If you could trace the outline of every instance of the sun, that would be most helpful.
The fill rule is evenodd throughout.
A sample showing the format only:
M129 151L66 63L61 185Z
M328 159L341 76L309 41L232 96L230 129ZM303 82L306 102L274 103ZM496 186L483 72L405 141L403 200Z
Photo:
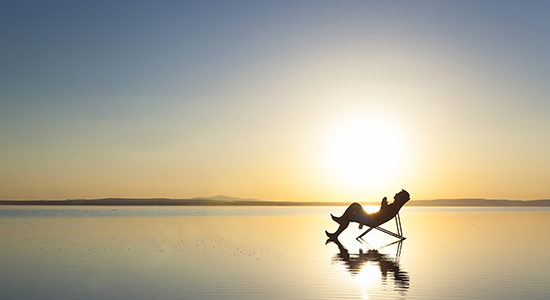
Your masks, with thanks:
M402 156L402 146L398 135L391 125L381 120L372 118L354 118L345 120L335 127L329 139L326 154L326 162L331 173L338 179L350 187L359 187L382 183L386 182L397 169L401 162Z

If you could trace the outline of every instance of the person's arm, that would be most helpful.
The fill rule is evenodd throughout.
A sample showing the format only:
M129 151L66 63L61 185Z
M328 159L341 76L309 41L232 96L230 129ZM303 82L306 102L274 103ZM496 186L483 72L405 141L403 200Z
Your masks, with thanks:
M387 197L384 197L382 200L381 204L381 208L383 208L387 206L388 205L387 201Z

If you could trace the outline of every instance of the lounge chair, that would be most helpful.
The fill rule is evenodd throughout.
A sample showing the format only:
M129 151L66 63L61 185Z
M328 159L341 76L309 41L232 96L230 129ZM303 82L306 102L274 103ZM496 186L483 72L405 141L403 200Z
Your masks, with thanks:
M382 232L397 238L401 240L405 240L406 239L403 235L403 233L399 214L398 210L394 217L392 217L388 220L379 224L376 226L371 226L357 222L361 225L369 227L369 228L355 239L359 240L368 233L374 229L376 229ZM397 233L395 233L391 231L381 227L379 226L387 222L393 218L397 221L396 222ZM353 221L351 222L355 222L357 221Z

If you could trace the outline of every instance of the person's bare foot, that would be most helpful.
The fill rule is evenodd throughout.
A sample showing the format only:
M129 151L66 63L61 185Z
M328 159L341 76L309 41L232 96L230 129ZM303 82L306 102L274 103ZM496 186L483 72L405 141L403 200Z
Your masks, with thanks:
M325 232L326 236L330 239L328 240L337 240L338 236L334 234L332 234L325 230Z
M340 218L335 216L331 214L330 213L332 219L334 220L332 221L338 222L336 223L340 224Z

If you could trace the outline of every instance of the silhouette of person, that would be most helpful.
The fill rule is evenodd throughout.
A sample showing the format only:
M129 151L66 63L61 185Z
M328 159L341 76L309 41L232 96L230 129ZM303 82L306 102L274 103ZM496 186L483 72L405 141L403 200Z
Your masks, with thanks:
M393 203L388 205L386 197L383 197L379 211L371 214L367 213L359 203L353 203L347 208L342 216L338 217L331 215L332 219L339 224L339 228L333 233L325 232L328 238L331 239L336 240L341 233L347 228L350 222L356 222L360 224L360 230L364 224L365 225L371 227L376 227L392 219L399 211L404 204L410 200L410 196L408 192L403 190L395 194Z

